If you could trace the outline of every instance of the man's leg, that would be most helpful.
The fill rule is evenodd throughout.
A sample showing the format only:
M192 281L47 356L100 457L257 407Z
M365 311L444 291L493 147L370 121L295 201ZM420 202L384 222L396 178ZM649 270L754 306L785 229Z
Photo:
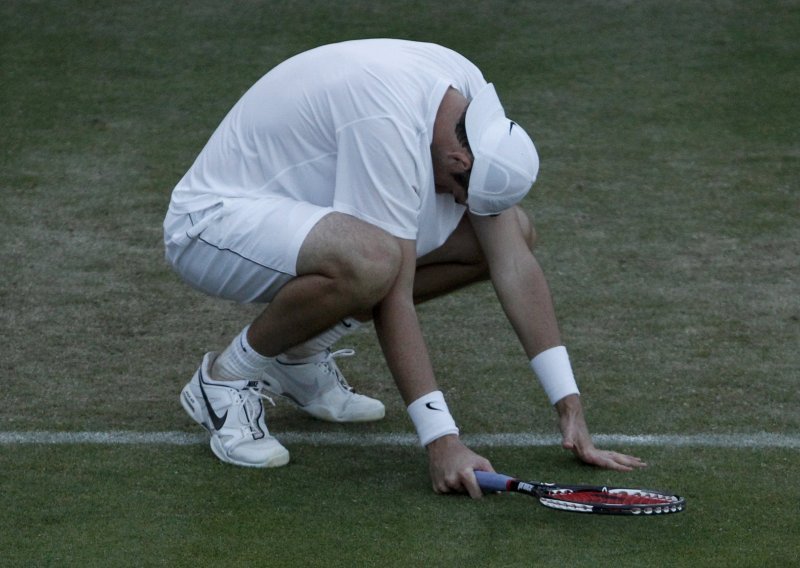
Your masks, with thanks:
M297 276L282 287L250 327L247 338L253 348L264 356L275 356L325 331L352 314L367 312L384 297L395 280L399 267L400 249L392 236L378 228L345 214L330 213L319 221L311 231L301 247L297 263Z
M301 220L319 218L301 243L288 232L279 230L263 237L248 231L249 227L276 227L271 211L259 212L255 207L229 213L227 224L209 224L183 252L173 250L169 258L187 281L208 293L240 301L270 301L268 307L218 357L216 353L207 353L200 367L182 392L181 401L188 414L211 432L211 448L222 461L252 467L276 467L289 462L289 453L268 432L260 399L268 377L262 374L270 364L277 364L272 357L288 347L315 335L354 311L364 310L378 302L392 284L398 270L399 248L391 235L346 215L330 212L321 217L303 205L289 204L281 224L289 228L285 218L294 215ZM384 415L383 405L379 401L353 393L331 360L300 374L311 381L300 385L300 392L309 399L309 405L321 418L339 421L378 419ZM280 260L283 250L299 248L296 259ZM262 249L257 238L270 239ZM270 270L275 258L279 267ZM287 276L296 270L297 277Z
M394 238L380 229L344 214L330 213L314 227L301 248L298 260L298 277L286 284L249 328L247 338L256 350L266 355L275 355L265 365L262 380L268 392L287 398L303 411L319 419L335 422L364 422L382 419L385 414L384 405L378 400L356 393L349 385L335 362L336 357L354 354L351 349L331 352L330 347L340 337L358 325L350 314L371 310L386 294L397 276L399 266L400 250Z
M363 322L371 318L371 308L381 300L396 277L399 251L393 238L380 229L344 214L330 213L315 226L304 243L298 261L298 276L283 287L250 327L247 337L254 349L265 356L275 356L328 330L351 315ZM473 283L488 279L488 266L466 214L455 230L442 246L418 259L414 290L415 302L420 303L451 292ZM536 232L528 216L520 207L515 207L520 230L531 251L536 246Z

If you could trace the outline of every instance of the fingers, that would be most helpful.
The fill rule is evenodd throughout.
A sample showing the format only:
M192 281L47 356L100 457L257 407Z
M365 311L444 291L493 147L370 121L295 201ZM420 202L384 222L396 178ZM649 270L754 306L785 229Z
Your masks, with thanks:
M576 431L567 428L562 440L562 447L574 453L584 463L617 471L630 471L636 468L647 467L646 463L637 457L611 451L597 450L587 432L580 429Z
M478 484L472 469L460 473L450 478L446 478L438 482L434 481L433 486L434 491L439 494L458 493L468 493L472 499L480 499L484 495Z
M603 451L594 449L590 452L581 453L575 452L578 458L588 464L616 471L630 471L636 468L648 467L646 463L637 457L610 451Z
M486 462L475 466L475 468L469 468L458 472L454 475L438 481L434 481L433 487L435 492L440 494L453 493L467 493L472 499L478 499L483 497L483 492L473 471L484 471L495 472L490 463Z
M462 483L462 487L465 488L470 497L474 499L478 499L483 497L483 493L479 486L476 478L472 469L463 474L461 479Z
M630 471L634 468L621 462L610 458L606 458L601 462L594 464L603 468L615 471L625 472Z
M464 446L456 436L446 436L432 442L427 447L429 455L430 474L434 491L441 494L453 492L468 493L473 499L481 498L483 494L474 474L474 470L494 471L489 461Z
M637 457L615 452L607 452L612 463L624 468L627 471L637 468L647 467L647 465L644 461Z
M481 457L477 456L477 460L473 467L469 468L462 477L462 485L473 499L477 499L483 497L483 492L479 485L476 477L473 471L485 471L494 473L495 471L493 467L489 461Z

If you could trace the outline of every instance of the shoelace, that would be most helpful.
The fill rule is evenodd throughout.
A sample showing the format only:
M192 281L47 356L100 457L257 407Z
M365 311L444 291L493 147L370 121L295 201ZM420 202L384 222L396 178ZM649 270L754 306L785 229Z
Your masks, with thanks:
M250 435L253 439L257 439L261 437L269 434L265 424L263 432L258 423L258 419L263 409L262 400L267 400L272 406L276 406L274 400L269 396L262 392L262 385L260 381L251 381L247 387L237 392L237 397L234 403L235 407L241 412L237 413L241 420L242 415L241 410L243 410L246 421L241 427L241 431L244 436ZM236 445L246 440L244 437L237 441Z
M325 368L327 373L332 374L335 376L339 384L346 390L355 394L355 389L349 385L341 372L335 364L335 358L343 358L350 357L355 355L355 350L347 348L331 352L326 359L319 364Z

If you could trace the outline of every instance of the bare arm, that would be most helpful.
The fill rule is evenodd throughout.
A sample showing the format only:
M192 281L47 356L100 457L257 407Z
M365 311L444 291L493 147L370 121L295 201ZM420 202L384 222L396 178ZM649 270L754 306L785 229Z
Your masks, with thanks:
M401 395L407 405L424 395L438 389L427 348L421 331L412 296L415 261L414 241L401 240L402 254L402 266L397 280L387 296L374 310L374 321L378 337L389 368L396 382Z
M402 266L397 280L387 296L374 310L374 321L376 330L385 358L402 397L407 405L424 395L438 389L429 355L417 317L412 295L416 261L415 242L401 239ZM473 469L492 470L488 461L474 453L461 443L457 435L447 435L433 441L427 445L433 487L436 492L465 491L476 499L482 495L474 476Z
M529 359L549 348L561 345L561 339L550 291L543 271L523 238L515 209L510 209L495 217L484 217L471 215L470 219L489 266L490 277L501 304Z
M544 273L523 239L515 209L510 209L495 217L470 216L477 236L489 264L490 277L501 304L528 357L532 358L547 349L561 345L561 340L552 300ZM587 427L579 395L572 394L556 402L555 407L558 413L563 447L571 451L581 460L590 464L617 470L628 470L646 465L636 457L600 450L594 446Z

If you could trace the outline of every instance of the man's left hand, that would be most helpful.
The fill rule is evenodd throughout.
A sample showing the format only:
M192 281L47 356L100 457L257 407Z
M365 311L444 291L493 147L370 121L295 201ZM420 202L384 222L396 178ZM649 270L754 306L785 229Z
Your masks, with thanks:
M579 396L574 394L566 397L557 402L555 406L559 416L559 424L562 435L562 446L566 449L571 451L582 461L588 464L618 471L630 471L636 468L646 467L647 464L637 457L611 451L601 450L594 446L586 424Z

